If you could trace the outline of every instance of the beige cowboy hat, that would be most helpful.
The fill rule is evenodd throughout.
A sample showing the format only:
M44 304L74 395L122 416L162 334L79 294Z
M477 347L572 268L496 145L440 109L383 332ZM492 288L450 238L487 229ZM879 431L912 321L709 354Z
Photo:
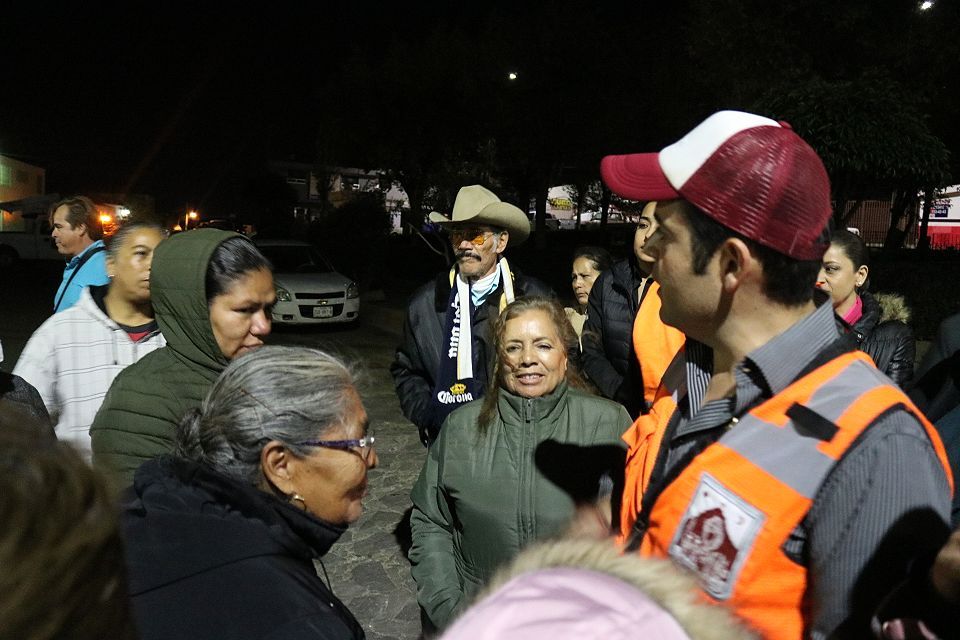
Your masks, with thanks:
M519 207L503 202L491 191L479 185L471 185L460 188L453 207L452 216L449 218L437 212L430 212L429 217L430 221L442 225L462 225L466 224L485 225L506 229L509 233L510 245L517 245L525 241L530 233L530 222Z

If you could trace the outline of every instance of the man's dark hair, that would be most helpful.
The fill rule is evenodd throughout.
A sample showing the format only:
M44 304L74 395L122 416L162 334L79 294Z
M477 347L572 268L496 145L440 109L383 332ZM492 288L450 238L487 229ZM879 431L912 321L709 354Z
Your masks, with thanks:
M57 439L47 425L31 424L26 412L9 417L0 432L0 522L4 522L0 538L0 584L5 600L0 610L0 634L5 638L67 638L85 640L103 638L132 639L137 637L127 591L127 575L118 520L119 511L106 481L86 463L70 445Z
M723 242L729 238L737 238L743 241L762 264L764 277L763 292L771 300L787 306L800 306L812 300L816 282L821 266L821 260L799 260L780 253L725 227L688 202L682 209L691 231L691 245L693 256L693 272L698 275L704 274L708 263ZM821 238L826 245L827 231L826 227L821 233Z
M214 251L208 264L205 282L207 305L212 303L213 299L229 290L235 282L239 280L249 273L261 270L272 271L272 265L250 240L243 236L238 235L230 238L219 244Z
M49 221L52 227L56 210L63 206L67 207L66 221L74 228L81 224L85 225L87 234L93 241L100 240L103 236L103 230L99 220L99 215L95 205L92 200L84 196L75 196L55 202L49 210Z

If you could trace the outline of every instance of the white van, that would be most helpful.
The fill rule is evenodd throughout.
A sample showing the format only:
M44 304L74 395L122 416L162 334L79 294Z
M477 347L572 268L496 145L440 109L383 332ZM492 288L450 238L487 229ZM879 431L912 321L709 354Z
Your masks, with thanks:
M8 268L19 260L63 260L63 256L59 254L53 241L47 211L48 203L39 201L48 199L41 196L8 203L0 203L0 269Z

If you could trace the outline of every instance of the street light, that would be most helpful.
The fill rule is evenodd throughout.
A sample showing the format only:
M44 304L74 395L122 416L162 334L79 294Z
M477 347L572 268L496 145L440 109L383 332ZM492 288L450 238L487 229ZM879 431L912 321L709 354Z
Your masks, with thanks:
M195 210L191 210L186 213L185 218L183 230L185 231L189 229L189 220L195 220L198 218L198 214Z
M508 74L508 79L512 81L517 79L518 76L516 72L511 72L509 73Z
M930 9L934 6L934 2L931 0L923 0L925 1L921 2L919 7L921 11L925 11Z

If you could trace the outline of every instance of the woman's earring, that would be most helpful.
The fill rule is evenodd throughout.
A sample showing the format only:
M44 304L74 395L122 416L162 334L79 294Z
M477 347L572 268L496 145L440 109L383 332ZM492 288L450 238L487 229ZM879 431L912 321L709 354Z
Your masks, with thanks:
M301 507L305 512L306 506L304 498L298 493L294 493L288 497L291 502L299 502Z

